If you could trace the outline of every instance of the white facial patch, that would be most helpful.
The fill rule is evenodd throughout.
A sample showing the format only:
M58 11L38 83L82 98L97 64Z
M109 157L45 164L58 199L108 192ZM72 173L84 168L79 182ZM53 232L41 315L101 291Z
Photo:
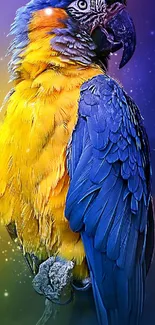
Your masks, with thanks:
M106 13L107 5L105 0L75 0L77 1L73 1L68 7L68 10L69 14L88 30L89 30L89 32L98 25L99 25L101 19L102 20L103 20Z
M106 7L106 3L105 0L90 0L91 4L91 10L98 12L101 12L104 7Z
M91 8L91 0L75 0L77 1L73 1L68 7L69 10L73 10L72 9L79 12L83 13L87 13L90 12Z

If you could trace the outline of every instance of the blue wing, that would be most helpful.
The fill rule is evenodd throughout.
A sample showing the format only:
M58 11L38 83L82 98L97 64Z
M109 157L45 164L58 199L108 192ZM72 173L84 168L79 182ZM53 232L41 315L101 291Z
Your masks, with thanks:
M150 182L151 173L148 141L139 111L133 102L113 79L103 75L99 75L82 86L79 107L79 119L73 135L71 144L68 150L68 168L71 181L66 203L66 216L70 223L71 229L76 232L80 232L84 245L91 277L95 301L100 325L133 325L138 324L142 310L144 294L144 280L151 261L153 245L153 235L151 236L153 218L151 213L152 209Z

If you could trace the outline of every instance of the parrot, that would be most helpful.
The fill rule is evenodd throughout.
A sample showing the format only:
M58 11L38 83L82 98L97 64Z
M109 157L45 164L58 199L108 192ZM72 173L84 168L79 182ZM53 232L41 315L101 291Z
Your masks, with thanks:
M6 227L13 238L18 240L29 263L32 257L36 257L36 264L46 260L55 255L65 260L74 262L73 277L81 290L84 290L84 280L90 278L99 325L139 325L142 313L145 295L145 281L151 264L154 248L154 214L151 184L152 173L149 143L142 116L138 107L119 82L107 74L110 55L122 49L122 57L119 68L123 68L133 56L136 45L136 33L133 21L127 10L127 0L32 0L17 11L10 33L13 38L8 50L11 59L9 63L10 80L12 87L3 104L4 116L0 125L0 221Z

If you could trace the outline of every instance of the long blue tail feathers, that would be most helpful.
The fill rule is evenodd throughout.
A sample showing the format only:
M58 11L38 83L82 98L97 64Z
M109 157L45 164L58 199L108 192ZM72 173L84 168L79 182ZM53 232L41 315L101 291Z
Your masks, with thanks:
M141 317L143 307L144 299L144 293L145 289L144 285L145 273L145 268L144 264L138 263L137 264L132 275L132 278L128 280L124 272L116 267L115 268L113 263L106 258L104 253L99 252L94 248L93 243L93 239L85 234L87 233L82 233L81 235L85 248L87 252L87 259L89 267L93 290L94 298L98 320L99 325L138 325Z

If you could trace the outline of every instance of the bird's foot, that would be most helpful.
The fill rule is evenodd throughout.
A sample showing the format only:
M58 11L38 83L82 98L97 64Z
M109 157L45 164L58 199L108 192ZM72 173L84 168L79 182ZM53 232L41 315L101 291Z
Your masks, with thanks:
M75 264L71 261L67 261L59 257L50 257L44 262L39 266L39 270L38 274L34 277L33 282L33 286L36 292L43 295L48 299L54 303L62 305L65 304L69 303L72 299L73 298L73 294L71 285L72 277L72 272L74 265Z

